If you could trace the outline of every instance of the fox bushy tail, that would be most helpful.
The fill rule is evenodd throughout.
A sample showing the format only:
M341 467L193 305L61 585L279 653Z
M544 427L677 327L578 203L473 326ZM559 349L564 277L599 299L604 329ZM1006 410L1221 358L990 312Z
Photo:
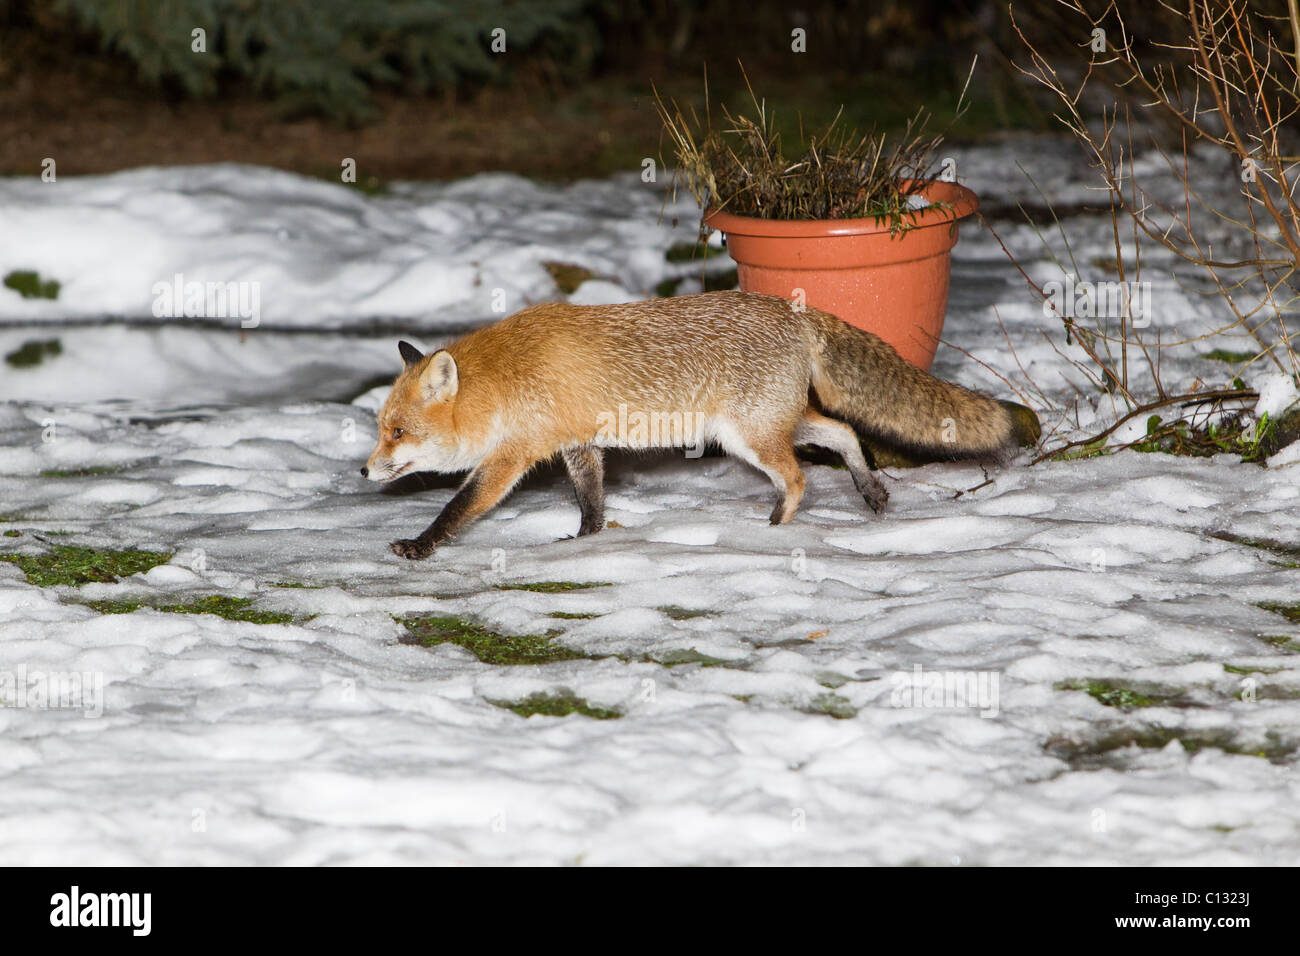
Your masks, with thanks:
M1006 407L991 397L939 379L903 360L893 347L875 335L856 328L827 313L809 308L807 312L816 337L813 388L823 410L855 426L860 432L905 450L952 459L1007 457L1015 448L1018 440L1015 420Z

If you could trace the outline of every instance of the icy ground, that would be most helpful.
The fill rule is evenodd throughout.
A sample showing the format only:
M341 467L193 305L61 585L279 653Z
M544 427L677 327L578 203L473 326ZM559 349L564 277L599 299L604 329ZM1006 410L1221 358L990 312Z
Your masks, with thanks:
M558 189L490 175L442 186L404 185L380 199L270 170L213 167L140 170L105 178L0 181L0 274L26 268L63 283L54 302L0 291L0 353L57 336L63 351L30 368L0 367L0 553L37 555L64 544L174 552L171 562L119 582L38 588L13 564L0 561L0 676L83 673L103 678L102 707L34 707L12 681L0 718L0 864L473 863L1285 864L1300 861L1300 626L1257 604L1295 601L1294 556L1223 539L1300 543L1296 469L1133 453L990 472L965 464L890 471L888 513L869 515L844 471L811 463L805 504L792 525L770 528L768 481L729 458L623 457L611 462L608 531L576 541L577 509L560 473L538 473L497 510L423 564L393 558L386 542L420 531L452 493L449 482L379 492L356 473L373 440L377 378L397 371L396 324L424 347L491 314L498 289L511 309L558 294L541 262L561 260L593 271L575 301L647 297L661 279L700 271L663 260L668 245L692 237L693 210L679 202L658 219L662 194L633 177ZM1078 402L1062 340L986 231L967 224L956 254L946 337L994 370L941 347L937 373L1011 397L1004 375L1066 436L1114 411ZM1035 195L1015 170L1018 162L1059 202L1079 201L1087 172L1062 146L1014 140L958 153L960 175L987 199ZM486 664L458 645L412 646L394 615L458 616L505 635L546 634L588 656L539 666ZM151 286L181 272L188 278L260 281L263 323L242 334L227 321L174 322L150 316ZM153 610L103 616L83 602L110 599L168 606L215 594L254 599L254 609L293 614L293 624L261 624ZM1220 323L1213 300L1199 300L1155 269L1154 328L1185 338ZM573 695L620 718L521 716L502 706L540 693ZM1192 345L1163 359L1169 387L1231 376ZM1065 224L1081 263L1108 255L1109 220L1077 215ZM997 229L1041 279L1054 269L1032 228L1001 221ZM983 699L933 696L932 677L974 678ZM1130 694L1113 707L1072 686L1091 682ZM503 589L536 581L605 585L555 592Z

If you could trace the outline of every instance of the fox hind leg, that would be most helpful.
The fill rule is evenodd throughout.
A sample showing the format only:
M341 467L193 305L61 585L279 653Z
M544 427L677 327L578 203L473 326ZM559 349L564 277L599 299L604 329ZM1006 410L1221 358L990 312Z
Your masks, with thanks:
M752 436L743 434L740 430L730 427L718 430L717 437L727 452L741 458L765 473L773 483L780 497L770 517L773 525L790 522L802 498L806 480L793 451L791 430L769 431Z
M581 514L581 521L578 533L579 537L599 532L605 525L603 481L604 474L603 461L603 450L593 445L586 444L564 449L561 453L564 464L574 487Z
M793 517L803 496L806 480L793 451L793 447L788 440L762 443L753 448L759 466L771 479L781 496L770 516L771 523L775 525L789 522Z
M825 448L840 455L848 468L857 489L873 512L880 513L884 508L889 496L884 486L873 473L866 460L855 432L846 423L823 415L809 407L796 429L794 438L795 444L810 444Z

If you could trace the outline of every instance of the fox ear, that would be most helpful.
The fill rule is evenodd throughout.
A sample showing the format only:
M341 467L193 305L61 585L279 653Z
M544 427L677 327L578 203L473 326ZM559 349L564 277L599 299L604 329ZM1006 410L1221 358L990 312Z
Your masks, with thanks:
M453 357L444 349L435 353L420 378L420 384L425 400L443 402L448 401L457 394L459 383L457 366Z
M398 345L399 351L405 366L409 367L420 361L425 356L416 347L405 341L399 341Z

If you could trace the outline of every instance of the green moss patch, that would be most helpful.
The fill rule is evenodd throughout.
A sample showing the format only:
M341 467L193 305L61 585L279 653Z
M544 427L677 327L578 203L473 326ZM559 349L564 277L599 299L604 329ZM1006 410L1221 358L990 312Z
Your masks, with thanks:
M709 616L713 613L707 610L689 609L675 605L658 607L657 610L663 613L671 619L679 621L693 619L701 617Z
M15 368L28 368L38 366L48 358L56 357L62 353L62 347L59 339L33 340L25 342L18 348L6 354L5 359L6 363Z
M593 277L594 273L585 267L569 263L550 261L540 263L551 276L560 292L568 296L576 291L580 285Z
M1256 604L1260 608L1280 615L1288 621L1292 623L1300 623L1300 604L1295 603L1275 602L1266 602Z
M703 291L707 292L716 291L725 291L735 289L738 284L738 270L733 268L725 271L705 274L702 278Z
M1242 667L1232 665L1225 663L1223 666L1225 672L1238 675L1261 674L1272 674L1280 672L1283 668Z
M372 175L357 178L356 182L345 182L342 184L371 197L385 195L388 191L388 184L377 176Z
M1261 640L1273 647L1286 651L1300 653L1300 641L1288 636L1280 635L1262 635Z
M520 590L541 593L563 593L578 590L611 586L611 582L575 582L553 581L514 583L496 585L497 590Z
M294 622L294 615L286 613L254 610L251 606L254 601L250 598L236 598L223 595L210 595L187 603L163 605L137 601L121 601L105 600L84 602L87 606L103 614L129 614L146 607L165 613L190 614L212 614L228 620L262 624L285 624Z
M117 466L91 466L75 469L51 469L40 472L40 477L48 479L59 479L89 477L118 473L124 469Z
M667 278L658 283L655 288L656 295L661 298L665 298L672 297L683 280L683 276L674 278Z
M1252 538L1225 531L1211 533L1210 537L1220 540L1269 552L1285 560L1274 563L1287 567L1300 567L1300 545L1293 545L1271 539L1261 538Z
M1124 710L1130 710L1173 703L1182 697L1182 693L1166 694L1159 694L1152 692L1142 693L1132 687L1109 681L1097 680L1059 682L1056 686L1059 690L1083 691L1103 705Z
M548 616L552 618L566 620L582 620L599 618L604 615L596 613L582 613L557 611L558 612L551 612Z
M822 671L817 673L816 677L817 681L820 685L829 689L834 690L850 682L851 678L833 671Z
M174 554L131 549L113 550L67 545L54 546L48 553L36 555L10 554L0 555L0 560L15 564L24 572L29 583L43 587L66 585L79 586L91 582L113 583L124 577L143 572L170 561Z
M1230 730L1192 730L1183 728L1144 726L1111 728L1090 740L1078 740L1059 737L1048 739L1044 748L1053 755L1067 761L1075 769L1122 765L1117 753L1131 747L1146 749L1162 749L1174 740L1179 741L1185 750L1194 753L1204 749L1217 749L1226 753L1264 758L1276 763L1287 762L1297 749L1296 741L1288 741L1271 732L1267 735L1265 744L1248 746L1241 744Z
M1204 359L1232 364L1242 364L1251 361L1257 357L1258 353L1233 351L1219 348L1203 354L1199 357Z
M725 250L713 247L704 242L697 242L681 241L673 244L665 251L665 258L668 262L677 263L699 260L705 260L725 254Z
M517 702L490 700L494 705L510 710L524 718L539 714L544 716L561 717L576 713L593 719L604 720L621 718L623 715L617 711L595 706L584 700L570 694L550 695L539 693Z
M738 284L738 273L736 269L705 273L701 278L702 290L706 292L731 290L736 288ZM686 277L679 276L664 279L656 285L655 290L657 296L661 298L667 298L675 295L679 287Z
M450 642L471 651L483 663L495 665L538 665L577 659L596 659L579 651L554 644L551 638L560 632L551 632L545 635L508 636L487 629L473 622L451 616L424 616L411 618L395 618L409 631L409 639L403 642L428 647Z
M1112 450L1107 444L1107 439L1103 437L1076 448L1068 449L1052 454L1050 461L1069 461L1084 460L1112 454Z
M43 298L52 300L57 299L61 287L59 282L54 280L42 281L38 273L34 271L17 270L9 273L3 280L3 285L21 295L24 299Z
M857 712L846 698L830 692L813 697L806 707L797 708L805 713L824 715L837 719L851 719L856 716Z
M646 654L642 659L648 662L655 663L668 667L697 663L704 667L729 667L742 668L741 662L718 658L703 654L693 648L672 649L657 653Z

